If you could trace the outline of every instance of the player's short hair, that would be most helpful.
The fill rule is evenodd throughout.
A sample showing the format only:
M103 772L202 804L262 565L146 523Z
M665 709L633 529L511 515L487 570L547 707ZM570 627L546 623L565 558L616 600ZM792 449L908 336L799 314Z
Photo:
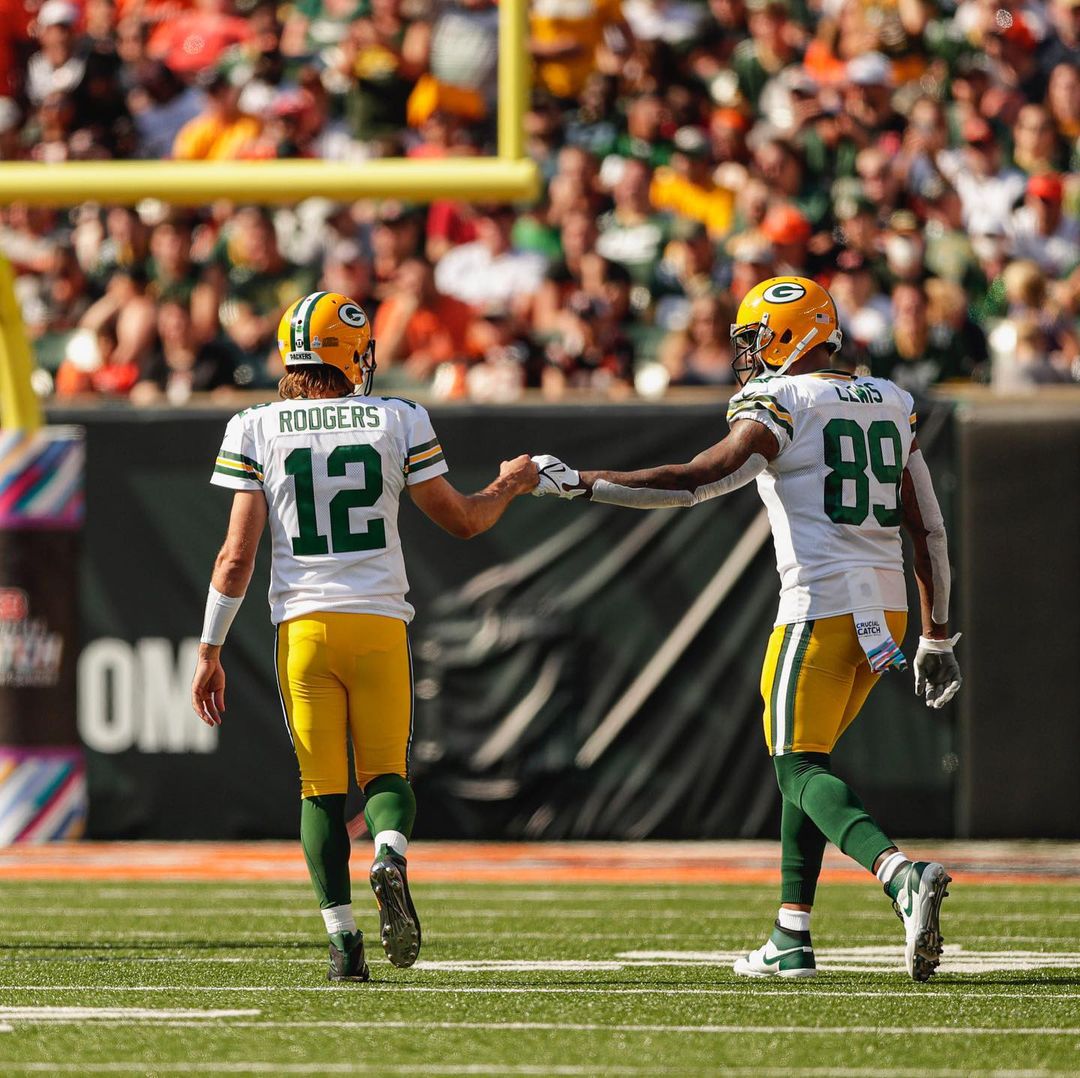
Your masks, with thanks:
M301 399L325 396L329 394L336 396L348 396L355 388L342 371L333 366L304 366L288 370L280 380L278 386L279 394L282 399Z

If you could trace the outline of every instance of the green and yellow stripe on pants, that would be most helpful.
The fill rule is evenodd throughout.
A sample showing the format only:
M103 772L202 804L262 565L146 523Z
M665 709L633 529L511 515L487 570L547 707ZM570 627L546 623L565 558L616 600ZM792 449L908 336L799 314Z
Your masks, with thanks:
M764 733L770 753L775 756L796 752L830 753L841 735L858 714L879 676L872 672L858 639L852 614L841 615L777 626L770 637L762 672L761 691L764 703ZM907 611L886 611L886 620L894 640L901 642L906 628Z

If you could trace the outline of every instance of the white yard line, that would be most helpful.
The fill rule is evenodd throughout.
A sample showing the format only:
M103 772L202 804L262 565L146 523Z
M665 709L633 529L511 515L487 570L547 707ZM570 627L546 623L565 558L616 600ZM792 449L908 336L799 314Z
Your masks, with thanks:
M438 986L407 983L369 983L362 988L347 988L335 985L256 985L234 986L210 985L163 985L141 986L117 985L0 985L0 991L17 992L155 993L160 992L310 993L355 991L361 993L474 995L546 995L751 997L794 997L794 988L785 985L765 986L758 983L741 988L689 988L658 986L643 988L584 986L579 987L547 986ZM985 991L941 981L935 989L919 989L901 997L894 988L877 991L859 990L829 990L803 984L798 986L799 999L806 1002L815 998L887 998L898 1004L945 1003L953 1006L958 998L975 999L1007 999L1016 1002L1055 1000L1080 1001L1080 989L1071 993L1034 992L1031 985L1018 985L1015 992Z
M600 959L470 959L420 960L413 969L418 972L497 973L522 973L613 972L642 967L668 967L682 969L697 967L718 967L726 969L745 952L740 950L699 949L625 951ZM1044 969L1080 969L1080 951L1012 950L971 950L959 945L949 945L942 960L941 973L982 973ZM826 949L817 954L819 968L827 972L899 972L901 966L899 945L893 942L855 947ZM119 954L111 960L120 963L162 963L195 965L250 964L256 961L249 957L144 956ZM314 967L320 960L306 952L292 956L259 956L257 963ZM10 957L0 960L11 965L40 964L40 960ZM49 961L82 964L83 958L61 958ZM123 950L114 943L101 945L113 951ZM372 963L386 965L385 960L372 956Z
M328 1063L294 1064L254 1061L249 1063L233 1062L170 1064L122 1063L69 1065L57 1063L0 1063L0 1070L5 1075L23 1073L136 1073L140 1075L166 1073L309 1075L339 1074L354 1075L364 1073L359 1063ZM379 1074L424 1075L510 1075L597 1076L596 1066L473 1064L426 1064L390 1065L380 1062L378 1068ZM651 1068L615 1066L603 1068L602 1074L617 1076L650 1074Z
M96 1072L171 1073L248 1074L359 1074L359 1063L286 1063L253 1061L249 1062L133 1063L101 1063L79 1064L57 1063L7 1063L0 1061L0 1070L5 1075L13 1073L67 1073ZM484 1075L513 1075L596 1076L596 1066L508 1064L389 1064L380 1061L378 1068L379 1074ZM620 1075L650 1074L650 1068L615 1066L604 1068L603 1074Z
M149 1019L170 1020L245 1018L262 1014L259 1009L174 1009L166 1010L132 1007L60 1007L38 1006L12 1007L0 1007L0 1022L36 1022L56 1023L79 1022L88 1020L137 1021Z
M339 1029L343 1030L382 1029L468 1031L505 1032L555 1032L708 1035L745 1035L766 1036L789 1035L818 1036L846 1036L861 1035L907 1037L914 1035L933 1036L983 1036L1080 1037L1080 1027L993 1027L932 1025L928 1026L890 1027L869 1025L828 1027L803 1025L722 1025L718 1024L682 1025L652 1023L626 1024L543 1022L488 1022L321 1020L231 1020L220 1023L219 1029ZM139 1025L178 1028L206 1028L206 1022L165 1019L139 1019ZM53 1024L49 1019L39 1019L27 1024Z
M551 1064L379 1064L379 1072L385 1074L477 1075L552 1075L557 1076L598 1075L597 1065L582 1066ZM217 1062L153 1063L153 1072L229 1074L357 1074L357 1063L297 1063L221 1061ZM724 1067L711 1072L734 1078L781 1078L798 1075L808 1078L896 1078L896 1069L831 1067L827 1068L791 1066L782 1067ZM31 1073L130 1072L144 1075L148 1064L132 1062L100 1063L34 1062L0 1062L3 1074ZM1034 1069L980 1071L982 1078L1042 1078L1059 1075L1075 1075L1074 1071L1035 1070ZM655 1074L656 1067L603 1066L599 1073L613 1076ZM918 1073L925 1078L970 1078L971 1070L944 1069L922 1070Z

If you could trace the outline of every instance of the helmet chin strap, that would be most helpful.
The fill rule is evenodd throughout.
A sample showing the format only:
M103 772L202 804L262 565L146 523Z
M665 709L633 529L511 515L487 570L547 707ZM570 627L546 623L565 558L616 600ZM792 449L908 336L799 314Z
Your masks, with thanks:
M375 372L377 365L375 358L375 339L371 338L363 356L359 357L364 375L363 381L354 386L353 395L369 396L372 387ZM363 359L370 356L370 365L363 366Z

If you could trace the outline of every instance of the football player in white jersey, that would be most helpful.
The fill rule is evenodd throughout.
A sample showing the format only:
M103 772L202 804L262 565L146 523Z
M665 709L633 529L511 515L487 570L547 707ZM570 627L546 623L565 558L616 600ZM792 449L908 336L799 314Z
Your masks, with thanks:
M352 741L356 779L366 798L365 818L376 849L368 876L379 908L382 944L392 965L406 968L415 962L421 943L421 926L409 893L405 856L417 806L407 775L412 726L412 671L405 627L413 616L396 516L403 490L436 524L465 539L491 528L514 497L536 487L537 467L524 455L501 465L499 477L478 494L462 495L444 477L448 465L425 409L411 401L369 395L376 365L369 321L359 305L339 293L317 292L296 301L281 318L277 341L287 370L278 389L283 400L243 410L229 422L210 482L235 490L227 535L213 570L192 693L194 711L211 726L223 721L225 679L220 650L251 578L259 538L268 520L272 536L271 617L276 627L276 668L280 698L299 766L301 783L301 842L329 937L330 981L367 981L369 973L351 905L348 836L343 812L347 788L347 741Z
M916 437L912 396L888 380L856 376L831 366L842 340L835 305L829 293L807 277L776 277L758 284L744 298L731 331L739 389L729 402L729 435L688 463L631 472L574 471L553 456L536 457L541 481L535 493L641 508L692 506L755 481L771 524L781 585L779 610L763 667L764 731L782 795L781 909L768 941L735 964L737 974L804 978L817 972L810 935L810 917L826 839L878 876L904 925L906 969L915 980L928 980L941 960L939 909L950 878L941 864L908 860L870 817L852 790L830 770L830 752L859 711L882 672L907 668L900 646L906 626L906 595L900 535L901 523L911 533L923 628L914 662L915 690L934 709L953 698L962 681L947 626L950 574L943 520Z

